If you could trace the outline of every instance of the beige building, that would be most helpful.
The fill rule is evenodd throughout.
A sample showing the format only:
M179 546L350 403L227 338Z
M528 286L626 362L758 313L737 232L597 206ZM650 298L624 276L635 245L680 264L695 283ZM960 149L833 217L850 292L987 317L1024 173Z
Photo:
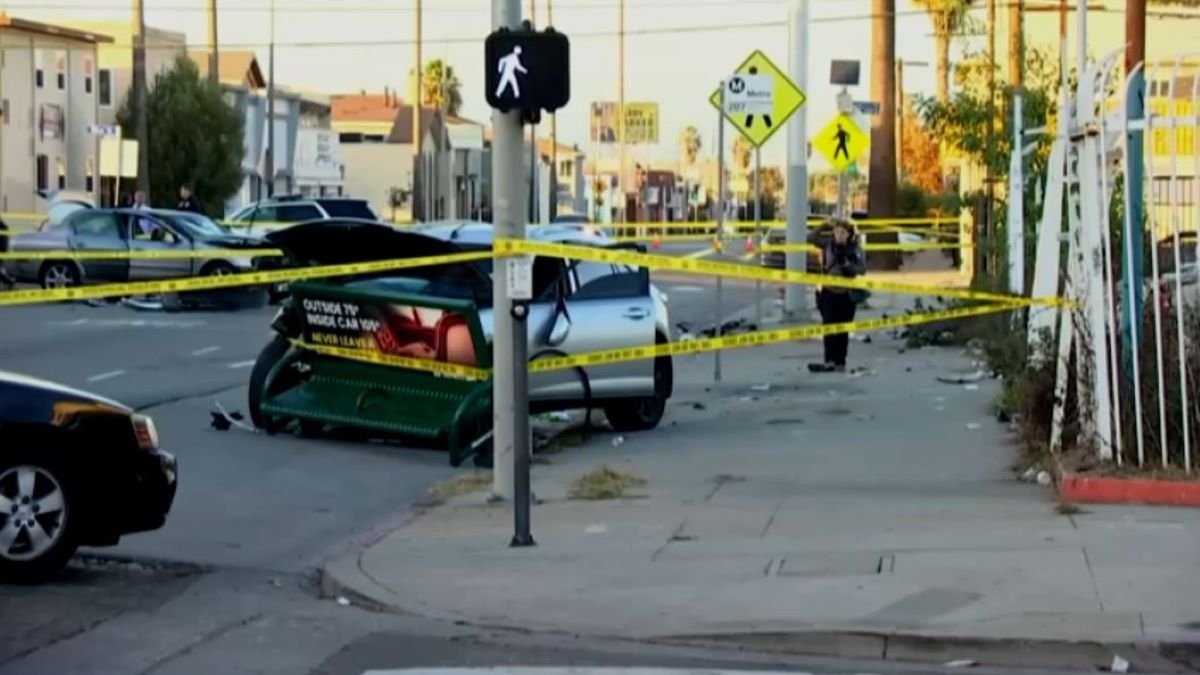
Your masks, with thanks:
M92 191L95 186L94 174L97 166L96 138L88 134L88 126L97 123L99 82L97 72L99 46L111 43L111 38L101 34L21 19L0 13L0 52L3 56L3 67L0 71L0 110L3 118L0 127L0 211L9 212L43 212L46 204L38 192L49 193L59 190Z
M115 124L117 114L132 87L134 30L131 21L66 21L66 25L78 30L98 33L111 37L111 42L98 46L97 93L101 124ZM146 26L146 61L148 85L152 86L156 76L173 65L178 56L186 53L186 34Z

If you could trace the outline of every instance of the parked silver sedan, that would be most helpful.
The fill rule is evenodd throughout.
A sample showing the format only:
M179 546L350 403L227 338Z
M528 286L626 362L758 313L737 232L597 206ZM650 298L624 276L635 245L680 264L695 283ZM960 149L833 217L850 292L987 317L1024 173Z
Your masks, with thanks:
M15 254L51 251L104 252L171 251L193 250L207 253L194 258L95 259L45 258L16 259L8 268L18 281L36 283L45 288L57 288L90 283L107 283L228 274L252 270L256 264L253 258L239 253L238 249L262 248L263 244L257 239L235 236L206 217L198 214L167 210L143 210L79 207L60 217L51 217L36 231L19 234L11 237L10 250Z

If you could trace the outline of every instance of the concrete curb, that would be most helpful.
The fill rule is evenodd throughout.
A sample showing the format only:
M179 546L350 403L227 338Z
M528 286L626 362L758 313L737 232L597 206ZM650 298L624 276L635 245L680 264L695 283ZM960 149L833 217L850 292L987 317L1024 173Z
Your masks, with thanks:
M965 666L1027 667L1065 668L1075 670L1108 670L1114 655L1126 660L1136 672L1181 674L1200 671L1200 645L1157 640L1108 642L949 635L897 629L816 626L784 631L750 631L706 634L633 637L615 632L480 620L437 608L406 598L372 578L361 568L361 551L329 561L321 568L320 589L325 598L346 598L350 603L372 611L433 620L461 626L523 634L553 635L623 641L652 645L732 650L749 653L873 660Z
M1195 482L1082 475L1063 471L1060 476L1059 489L1061 497L1067 501L1082 503L1130 504L1161 506L1200 507L1200 482Z

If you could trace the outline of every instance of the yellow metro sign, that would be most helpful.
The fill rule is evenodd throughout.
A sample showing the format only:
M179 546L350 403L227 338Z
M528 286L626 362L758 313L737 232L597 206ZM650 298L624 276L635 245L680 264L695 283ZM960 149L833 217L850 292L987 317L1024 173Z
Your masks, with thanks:
M837 172L844 172L859 158L869 145L869 138L860 128L852 115L840 113L811 141L814 148L820 152Z
M734 72L734 76L767 76L773 80L771 114L740 114L723 111L725 117L755 147L761 146L782 127L785 123L806 101L806 94L798 87L760 50L755 50ZM718 89L710 97L709 101L714 107L721 108L721 93Z

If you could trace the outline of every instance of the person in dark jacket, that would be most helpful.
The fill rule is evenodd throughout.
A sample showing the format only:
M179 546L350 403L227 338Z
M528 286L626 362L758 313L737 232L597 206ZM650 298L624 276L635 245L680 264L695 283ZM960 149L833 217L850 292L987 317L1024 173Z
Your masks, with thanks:
M833 230L832 237L822 251L822 272L827 275L851 278L865 274L865 259L851 222L843 219L833 219L831 225ZM823 287L817 291L817 305L825 325L853 322L856 311L856 293L849 288ZM837 333L824 336L824 362L809 365L810 372L841 372L845 370L849 341L848 333Z
M198 213L203 213L201 206L192 193L191 186L187 184L183 184L179 190L180 200L176 208L177 210Z

